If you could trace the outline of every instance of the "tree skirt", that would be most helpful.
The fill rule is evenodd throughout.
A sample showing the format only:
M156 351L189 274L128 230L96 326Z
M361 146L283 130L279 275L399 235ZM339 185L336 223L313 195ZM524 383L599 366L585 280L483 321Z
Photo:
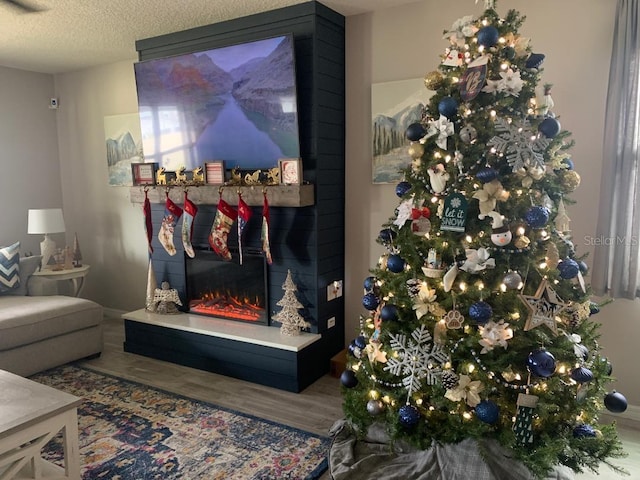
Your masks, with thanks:
M508 451L494 441L488 441L484 444L487 452L483 459L476 441L468 439L457 444L437 445L427 450L418 450L401 442L394 443L393 450L389 444L389 438L381 425L373 425L369 430L367 437L361 441L357 440L349 423L344 418L334 423L330 432L333 439L329 460L330 470L333 480L469 480L534 480L534 477L525 466L513 459ZM546 480L575 480L574 473L562 465L548 475Z

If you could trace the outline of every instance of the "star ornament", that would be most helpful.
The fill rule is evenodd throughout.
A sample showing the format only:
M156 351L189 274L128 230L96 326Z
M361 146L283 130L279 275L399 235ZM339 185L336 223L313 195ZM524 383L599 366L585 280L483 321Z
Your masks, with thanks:
M555 291L549 286L546 279L541 282L534 296L522 295L518 296L528 309L529 313L524 329L526 332L542 325L546 325L556 337L558 333L557 329L556 316L568 306L557 296Z

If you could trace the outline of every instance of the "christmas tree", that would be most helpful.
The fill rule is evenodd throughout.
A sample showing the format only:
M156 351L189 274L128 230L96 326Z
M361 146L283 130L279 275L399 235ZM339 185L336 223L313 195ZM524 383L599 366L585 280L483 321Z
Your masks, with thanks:
M627 407L623 395L607 391L612 365L599 353L598 326L591 317L601 306L591 301L585 259L577 250L568 231L571 195L581 182L571 160L572 140L555 115L550 85L541 83L544 54L535 53L529 40L518 33L525 18L512 9L501 19L493 1L486 1L486 10L478 19L470 16L459 19L444 33L449 42L438 68L425 76L425 87L433 92L420 120L406 129L412 161L396 189L400 202L376 239L387 250L364 283L363 307L370 312L361 318L360 331L349 347L348 367L342 377L345 415L361 436L374 423L384 425L390 437L425 449L434 444L454 444L466 439L493 438L513 453L535 476L542 477L556 465L565 465L574 470L597 469L600 463L623 455L614 425L598 423L603 408L619 413Z
M309 328L310 324L304 320L303 316L298 312L303 306L299 301L296 296L297 287L293 281L290 270L288 270L287 276L282 286L284 293L283 298L276 303L283 308L278 313L272 316L272 319L281 323L281 334L291 336L299 335L302 328Z

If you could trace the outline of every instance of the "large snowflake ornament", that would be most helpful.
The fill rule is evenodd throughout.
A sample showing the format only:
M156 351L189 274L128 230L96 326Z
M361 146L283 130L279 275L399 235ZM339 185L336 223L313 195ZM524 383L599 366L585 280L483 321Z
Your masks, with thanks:
M402 377L402 383L410 395L420 390L423 379L429 385L436 384L442 373L442 365L448 361L448 355L440 344L432 344L432 338L426 326L422 325L413 331L409 339L403 334L390 334L391 340L390 344L395 353L389 357L384 369L394 375Z
M535 133L530 129L529 124L526 120L518 123L514 121L510 122L502 117L495 120L495 127L498 134L489 140L487 145L493 148L498 152L505 155L508 163L514 172L527 167L536 167L545 168L545 163L543 154L552 141Z

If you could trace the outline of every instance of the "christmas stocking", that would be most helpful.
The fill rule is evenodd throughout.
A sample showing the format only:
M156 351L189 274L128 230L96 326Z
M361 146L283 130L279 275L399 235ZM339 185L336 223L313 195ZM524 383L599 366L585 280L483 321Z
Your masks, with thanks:
M517 412L515 422L513 428L517 442L523 445L533 443L532 421L535 413L534 410L537 404L538 397L533 395L519 393L517 401Z
M241 266L243 264L242 245L242 235L247 223L252 215L252 211L250 207L244 201L239 193L238 200L238 222L237 226L239 254L239 262Z
M153 230L151 210L150 200L148 198L148 194L147 190L144 191L145 197L143 208L144 221L145 227L145 231L147 238L149 255L153 254L152 240Z
M216 214L209 237L209 244L214 251L225 260L231 260L232 256L228 248L227 242L228 234L233 224L237 217L237 211L221 198L220 199L217 208Z
M176 224L184 211L172 201L167 194L164 216L162 222L158 236L160 242L170 256L174 256L177 252L174 243L173 237Z
M264 193L263 209L262 216L262 229L261 233L262 247L262 251L265 255L266 260L268 265L272 265L272 257L270 249L269 236L269 206L266 193Z
M193 222L198 210L197 206L193 202L188 199L186 190L185 192L184 201L184 214L181 233L183 246L186 253L190 258L195 258L195 253L192 246Z

